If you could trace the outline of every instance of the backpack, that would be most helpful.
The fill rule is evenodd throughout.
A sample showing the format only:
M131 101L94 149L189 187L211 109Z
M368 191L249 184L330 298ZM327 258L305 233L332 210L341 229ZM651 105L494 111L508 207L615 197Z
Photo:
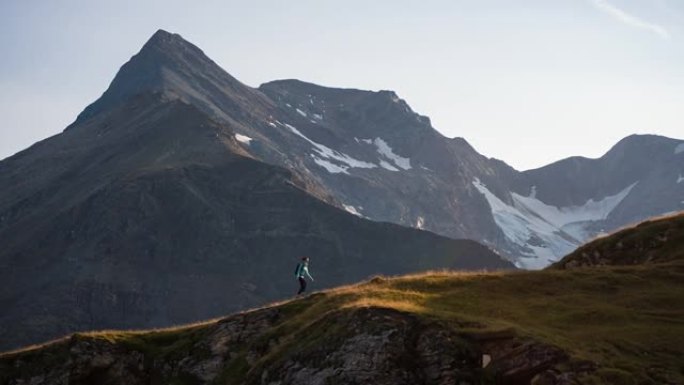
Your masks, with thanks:
M299 263L296 266L295 271L295 275L297 278L300 274L302 265L303 264Z

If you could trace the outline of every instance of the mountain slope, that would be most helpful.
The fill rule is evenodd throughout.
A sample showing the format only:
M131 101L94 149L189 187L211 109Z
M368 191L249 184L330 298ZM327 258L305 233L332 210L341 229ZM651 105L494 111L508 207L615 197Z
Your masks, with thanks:
M684 353L684 263L680 260L646 265L507 273L435 273L394 278L377 277L368 282L315 294L308 297L192 326L158 331L85 333L29 350L0 355L0 381L4 383L108 383L267 384L373 383L382 384L453 383L531 384L680 384L684 379L681 357Z
M493 247L520 267L541 268L557 260L593 236L648 217L681 209L684 184L680 184L684 141L654 136L635 136L624 139L600 159L570 158L536 170L518 172L499 160L483 157L462 138L447 139L433 128L428 118L417 113L392 91L369 91L324 87L296 80L282 80L265 83L257 89L246 86L224 71L198 48L175 34L159 30L136 56L124 65L106 92L80 115L75 125L141 92L159 92L193 105L217 121L230 127L241 140L243 150L254 158L289 169L329 203L364 217L429 230L448 237L474 239Z
M635 226L623 229L608 236L599 238L582 246L552 266L552 268L567 269L581 267L607 265L629 265L659 263L675 260L684 260L684 211L674 215L651 219Z
M377 273L397 274L435 268L497 269L513 267L488 249L472 241L452 240L422 231L362 219L324 203L325 194L290 171L250 158L229 125L210 119L205 112L162 90L133 95L129 100L85 118L61 134L41 142L0 163L0 185L9 186L0 193L0 279L3 283L0 293L0 348L5 349L46 340L75 331L97 328L131 328L164 326L211 317L289 296L295 288L291 270L301 254L312 256L312 270L325 287L352 282Z
M682 141L635 136L605 157L579 166L576 175L570 172L572 159L548 167L555 172L518 172L502 162L479 155L463 138L446 139L393 92L327 88L293 80L269 82L255 89L239 82L181 36L160 30L121 69L101 98L86 108L64 132L0 162L0 278L9 283L0 289L0 305L11 310L0 315L0 340L7 347L77 330L105 327L155 326L212 316L279 297L290 289L289 265L295 257L307 252L324 263L312 267L330 278L327 285L353 281L375 272L398 273L436 267L494 268L511 267L488 250L467 241L453 241L383 223L350 219L342 209L359 217L429 230L449 237L477 239L523 267L541 268L596 234L623 225L623 221L681 207ZM215 297L205 302L193 301L207 285ZM281 266L262 262L277 255L287 259ZM615 179L592 173L594 169L614 175ZM177 309L153 304L183 303ZM650 151L629 163L644 147ZM58 301L49 301L47 293L56 293ZM635 172L625 172L622 165L634 167ZM657 195L657 203L642 203ZM228 300L226 292L241 300Z

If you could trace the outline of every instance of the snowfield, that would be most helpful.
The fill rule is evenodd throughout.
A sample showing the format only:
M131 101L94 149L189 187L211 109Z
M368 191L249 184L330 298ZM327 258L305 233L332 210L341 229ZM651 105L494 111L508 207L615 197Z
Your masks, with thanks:
M392 149L383 139L379 138L374 138L373 142L377 148L378 153L390 160L394 162L395 165L405 170L411 169L410 159L402 157L394 153Z
M401 171L384 160L380 160L380 167L381 167L390 171L394 171L396 172Z
M311 156L316 164L324 168L330 173L334 174L338 173L349 174L347 171L348 167L340 166L332 163L326 160L320 158L313 154Z
M524 196L511 192L512 205L505 203L488 189L479 179L475 178L472 183L479 192L484 195L491 209L495 222L509 241L522 247L527 257L515 262L518 267L528 269L539 269L547 266L573 250L587 239L590 235L587 228L592 222L605 219L629 193L637 183L631 185L614 195L608 196L598 201L591 199L581 206L558 207L546 204L536 198L536 191L533 187L529 196Z
M362 161L354 158L346 154L333 150L326 146L318 143L310 139L303 134L296 128L290 124L284 123L283 125L296 135L302 138L308 142L314 147L314 151L318 153L319 157L312 154L315 163L323 167L328 171L332 173L343 173L348 174L347 170L350 168L374 168L379 167L372 163ZM345 165L338 165L331 162L330 160L336 161ZM329 160L320 159L325 158Z
M235 134L235 139L240 142L249 145L253 138L243 135L239 134Z
M379 159L377 164L360 160L316 142L307 137L295 127L286 123L275 122L287 128L293 133L308 142L314 147L312 150L318 154L311 154L315 163L330 172L336 174L338 173L349 174L347 170L351 168L359 168L370 169L380 167L390 171L397 172L401 169L407 170L411 169L410 159L402 157L394 153L392 149L385 141L380 138L372 139L363 139L353 138L358 143L362 143L374 145L378 154L386 159Z
M343 205L344 209L348 212L357 216L362 217L364 216L353 206L344 204Z

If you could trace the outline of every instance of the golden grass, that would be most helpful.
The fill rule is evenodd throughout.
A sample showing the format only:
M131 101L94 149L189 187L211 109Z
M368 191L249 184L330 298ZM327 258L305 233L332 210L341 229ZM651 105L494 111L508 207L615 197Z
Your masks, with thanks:
M442 321L461 329L465 327L480 331L514 330L516 334L561 347L576 359L588 359L598 363L607 370L607 376L625 372L644 384L669 381L684 384L684 302L684 261L644 266L611 266L572 270L549 270L534 272L478 272L434 271L398 277L374 277L368 281L315 293L303 298L279 302L264 307L279 307L285 314L284 319L270 330L268 337L281 342L265 360L285 354L302 342L297 336L308 335L307 331L331 313L357 307L384 307L414 314L421 317ZM215 323L217 319L188 325L151 330L125 331L110 330L77 334L79 338L103 339L113 343L122 343L156 356L164 356L186 348ZM21 351L41 349L46 345L38 345ZM316 344L315 337L309 337L305 343Z

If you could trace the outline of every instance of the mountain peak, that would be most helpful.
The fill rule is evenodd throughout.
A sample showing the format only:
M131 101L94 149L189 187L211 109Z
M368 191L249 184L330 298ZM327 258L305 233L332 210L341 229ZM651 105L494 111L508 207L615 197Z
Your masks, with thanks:
M150 51L167 56L168 57L179 54L193 54L205 60L212 61L204 53L201 49L183 38L180 34L168 32L162 29L159 29L149 38L140 51L140 54L149 52Z
M150 38L146 44L158 44L174 40L179 40L186 41L179 34L166 31L162 29L158 29Z
M664 155L670 155L669 149L674 148L680 140L664 136L649 134L632 134L622 139L613 146L602 158L610 157L639 156L639 158L644 157L660 157Z
M239 82L204 54L202 50L179 35L160 29L153 34L136 55L121 67L108 88L99 99L87 107L67 129L99 113L123 104L132 97L145 93L162 93L174 99L183 99L186 103L194 104L202 110L212 113L222 109L216 103L232 106L236 104L265 103L255 94L254 90Z

